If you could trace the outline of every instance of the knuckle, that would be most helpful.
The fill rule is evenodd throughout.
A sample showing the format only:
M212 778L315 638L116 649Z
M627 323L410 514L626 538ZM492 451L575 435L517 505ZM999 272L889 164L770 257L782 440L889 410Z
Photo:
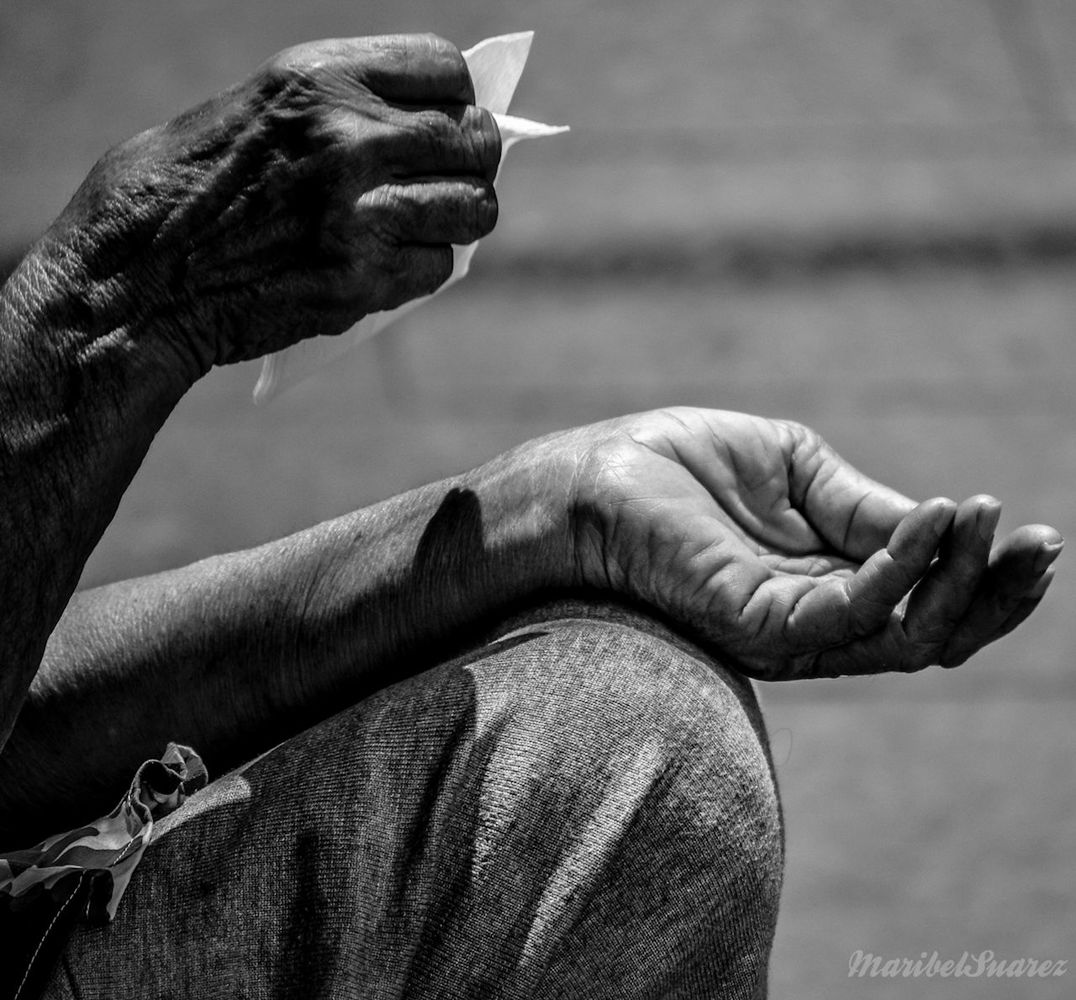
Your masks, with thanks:
M256 75L263 88L269 92L289 92L297 88L307 89L326 84L332 79L338 81L346 77L348 69L353 68L356 61L369 54L365 39L351 40L331 38L300 43L279 51L263 63Z
M470 243L487 235L495 226L499 211L496 196L490 184L458 181L429 196L435 200L424 220L442 231L450 242L460 244Z
M608 514L615 506L615 501L624 493L623 482L637 455L637 446L628 431L615 430L595 441L587 442L580 454L577 467L576 484L579 502L595 513Z
M444 110L436 108L420 108L409 112L402 120L402 124L405 130L417 134L433 148L451 143L455 137L452 120Z
M315 139L317 151L325 153L333 167L325 180L336 190L362 194L370 191L389 179L392 160L398 149L398 139L394 127L375 113L354 114L350 109L320 109L311 116L312 124L310 131Z
M262 82L275 89L288 85L299 79L305 79L325 62L321 43L302 43L282 50L272 56L260 67L259 76Z
M379 244L395 245L402 237L403 232L414 227L419 207L409 195L405 187L398 185L383 185L363 195L357 206L355 225L377 239Z
M435 108L421 108L408 111L394 119L395 156L409 164L438 164L451 158L457 141L453 124L443 110Z
M795 464L803 468L811 467L820 470L830 449L823 436L811 427L798 421L784 418L773 421L782 433L784 442L788 448Z
M491 232L495 227L499 217L499 205L496 193L490 183L480 187L476 202L476 227L480 236L483 237Z
M461 51L454 43L435 33L428 32L414 36L425 58L438 69L447 74L460 77L461 81L470 81L469 71Z
M499 128L491 112L484 108L475 108L471 117L471 133L478 161L485 176L491 180L495 174L501 158L502 150L502 142Z
M817 434L810 428L798 421L791 419L781 418L774 421L776 425L783 428L792 438L798 442L817 438Z

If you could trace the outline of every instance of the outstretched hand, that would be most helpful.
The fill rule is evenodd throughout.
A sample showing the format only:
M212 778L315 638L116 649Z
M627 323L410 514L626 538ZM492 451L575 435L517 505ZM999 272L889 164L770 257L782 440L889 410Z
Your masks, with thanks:
M1063 542L1058 532L1047 525L1024 526L996 541L1000 502L986 495L959 502L937 497L919 504L857 472L810 429L791 422L722 411L677 408L633 416L582 429L574 487L576 555L580 577L587 585L611 588L648 603L713 644L749 675L772 680L916 670L935 664L952 667L1023 622L1044 595Z

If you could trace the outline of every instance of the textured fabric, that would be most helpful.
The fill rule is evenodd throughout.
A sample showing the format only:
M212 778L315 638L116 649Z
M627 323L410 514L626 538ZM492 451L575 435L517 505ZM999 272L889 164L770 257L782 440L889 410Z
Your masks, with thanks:
M208 783L202 760L190 748L170 743L160 759L147 761L138 770L126 794L108 815L74 830L49 838L32 848L0 855L0 940L3 944L3 957L0 961L0 999L28 1000L40 990L63 943L78 919L100 924L113 918L131 877L150 840L155 820L178 808L188 796Z
M114 923L75 930L49 995L54 997L401 998L742 998L763 996L782 873L783 843L779 804L757 706L749 685L639 618L625 622L604 618L562 617L520 626L473 653L384 690L216 782L162 822Z

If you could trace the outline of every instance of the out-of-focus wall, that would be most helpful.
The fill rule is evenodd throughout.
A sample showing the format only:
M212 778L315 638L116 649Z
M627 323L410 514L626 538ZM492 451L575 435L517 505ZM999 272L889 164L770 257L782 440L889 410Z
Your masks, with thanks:
M709 234L805 233L883 225L893 229L1059 221L1076 201L1072 136L1076 111L1076 8L1064 0L817 0L804 4L779 0L687 0L661 5L629 0L582 5L556 0L442 4L421 0L385 4L260 2L145 4L124 0L6 0L0 14L0 242L18 246L42 229L104 148L228 85L285 45L313 37L433 29L464 46L488 34L533 27L538 37L517 106L576 130L555 149L535 150L515 172L512 191L525 191L503 250L522 250L560 235L585 243Z

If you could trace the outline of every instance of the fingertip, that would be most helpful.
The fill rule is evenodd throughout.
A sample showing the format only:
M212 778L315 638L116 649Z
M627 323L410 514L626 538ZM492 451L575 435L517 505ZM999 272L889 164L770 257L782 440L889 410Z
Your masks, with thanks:
M1000 518L1002 510L1002 505L1000 501L990 495L978 495L970 499L976 510L975 523L976 531L983 542L990 544L993 540Z
M1038 575L1057 560L1064 548L1065 542L1060 533L1053 527L1041 524L1020 526L1000 541L991 557L991 566L1001 572L1025 577Z
M973 533L982 541L991 542L1001 514L1001 504L996 498L983 494L979 494L960 501L957 505L952 526L953 532L964 537Z
M898 604L927 574L939 550L940 544L955 516L956 504L947 498L934 498L920 504L900 522L885 549L877 552L864 562L857 572L845 582L846 602L856 634L863 634L881 624Z
M949 498L937 497L922 502L901 520L886 548L894 559L900 561L910 556L921 554L927 546L932 553L953 522L957 511L957 504Z
M1025 530L1036 535L1041 545L1055 548L1059 554L1065 544L1065 540L1061 533L1055 528L1049 525L1041 524L1034 524L1026 526Z
M957 502L947 497L938 497L925 500L919 507L931 520L932 526L939 536L949 527L956 515L959 506Z
M1055 543L1044 543L1039 545L1033 564L1034 571L1041 574L1048 572L1052 574L1054 570L1052 565L1063 551L1064 544L1063 541Z

